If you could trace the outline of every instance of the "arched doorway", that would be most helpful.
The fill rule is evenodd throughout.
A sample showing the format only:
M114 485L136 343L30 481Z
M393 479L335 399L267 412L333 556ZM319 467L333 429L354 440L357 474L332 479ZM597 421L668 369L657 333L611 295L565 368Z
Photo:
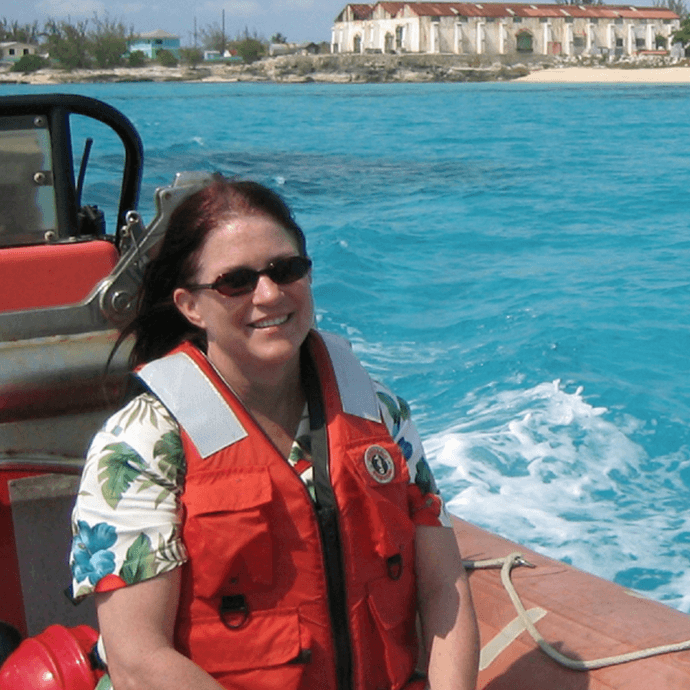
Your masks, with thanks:
M518 52L530 53L533 52L533 36L528 30L524 30L519 32L516 36L516 48Z

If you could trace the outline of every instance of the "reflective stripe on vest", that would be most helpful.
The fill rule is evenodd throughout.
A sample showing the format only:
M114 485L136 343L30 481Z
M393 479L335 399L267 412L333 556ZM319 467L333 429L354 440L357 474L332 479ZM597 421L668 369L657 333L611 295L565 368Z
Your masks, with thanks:
M381 421L376 395L369 375L354 355L348 342L341 337L328 333L320 333L321 337L328 351L338 386L343 412L373 421Z
M235 414L189 356L183 352L178 352L147 364L138 373L139 377L171 413L190 436L201 456L205 458L222 449L245 438L247 433ZM375 391L369 376L352 352L349 343L337 335L323 333L321 337L328 350L338 385L343 411L370 421L380 421L380 415Z
M220 450L247 437L247 432L234 413L215 388L199 369L196 363L186 353L178 352L167 357L149 363L138 372L139 377L173 415L190 436L201 456L205 458Z

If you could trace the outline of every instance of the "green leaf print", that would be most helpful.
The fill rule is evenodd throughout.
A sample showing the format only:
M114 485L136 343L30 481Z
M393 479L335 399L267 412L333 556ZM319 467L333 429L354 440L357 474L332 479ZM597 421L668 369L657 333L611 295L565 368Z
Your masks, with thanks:
M387 409L394 423L393 432L393 436L396 436L400 427L401 417L400 410L393 398L381 391L377 392L378 397Z
M403 399L397 396L396 397L399 406L400 414L402 420L409 420L411 416L410 409L408 403Z
M141 533L127 551L124 563L119 574L127 584L133 584L150 578L157 574L154 555L151 546L150 538L146 534Z
M122 422L122 427L127 428L136 423L146 426L150 425L158 430L160 420L170 424L174 423L172 418L166 409L157 400L154 396L149 393L144 393L133 400L127 408L127 417Z
M172 487L177 487L181 482L181 477L185 467L185 461L180 435L169 430L155 444L153 453L154 457L158 459L159 467L162 476L169 482Z
M175 526L169 538L166 539L162 534L158 534L157 560L160 572L164 572L172 568L180 565L185 559L185 554L179 542L179 529Z
M103 497L112 508L116 508L124 493L136 478L140 476L144 467L144 460L132 447L125 443L107 445L104 450L113 451L109 454L104 454L98 462L98 479L100 483Z
M415 483L420 489L423 494L431 493L435 494L439 494L433 475L426 459L423 457L416 463L416 468Z
M156 420L152 410L150 396L142 395L132 401L129 407L129 415L122 425L126 428L131 426L136 422L142 424L146 424L148 416L148 422L157 428Z

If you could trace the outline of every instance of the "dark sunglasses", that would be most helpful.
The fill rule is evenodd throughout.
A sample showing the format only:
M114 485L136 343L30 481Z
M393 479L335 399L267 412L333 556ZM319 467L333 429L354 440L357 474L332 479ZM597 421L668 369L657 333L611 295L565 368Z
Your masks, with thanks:
M286 258L279 259L270 263L262 270L256 270L244 267L227 272L218 277L213 283L203 284L189 284L184 286L189 290L212 289L227 297L232 297L251 293L257 286L260 276L267 275L275 284L283 285L292 283L304 277L310 269L312 262L309 258L302 256L294 256Z

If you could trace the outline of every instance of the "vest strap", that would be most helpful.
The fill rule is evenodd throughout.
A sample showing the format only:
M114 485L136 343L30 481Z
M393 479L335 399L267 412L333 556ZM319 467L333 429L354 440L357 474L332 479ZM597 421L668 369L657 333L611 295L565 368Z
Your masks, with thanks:
M329 456L325 413L322 395L322 389L317 369L308 346L304 345L301 352L302 377L309 409L311 436L311 449L315 494L315 505L326 566L326 573L331 621L331 626L336 654L336 671L338 690L348 690L352 687L351 683L352 669L351 645L348 627L341 622L348 620L345 589L345 580L338 524L337 505L329 475Z

